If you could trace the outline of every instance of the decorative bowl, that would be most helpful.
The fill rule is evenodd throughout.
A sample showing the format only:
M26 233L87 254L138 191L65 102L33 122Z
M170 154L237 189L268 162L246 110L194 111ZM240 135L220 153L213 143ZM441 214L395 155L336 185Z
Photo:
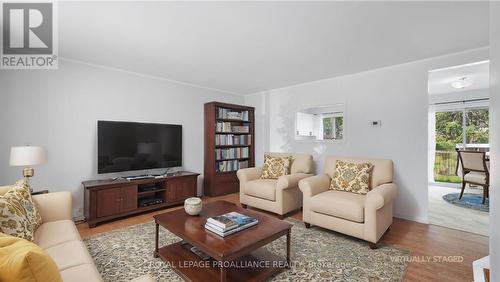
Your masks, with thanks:
M196 197L192 197L187 199L184 201L184 208L187 214L192 215L197 215L201 212L202 208L202 201L200 198Z

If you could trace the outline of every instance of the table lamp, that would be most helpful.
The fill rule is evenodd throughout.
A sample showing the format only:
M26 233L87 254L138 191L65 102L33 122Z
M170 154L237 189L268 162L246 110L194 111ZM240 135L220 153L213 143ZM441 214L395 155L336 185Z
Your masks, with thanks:
M10 166L24 166L23 172L23 176L24 176L27 182L29 182L29 178L34 176L34 169L29 166L41 164L46 161L46 155L45 151L42 147L34 146L16 146L11 148L10 157ZM29 191L32 192L31 186Z

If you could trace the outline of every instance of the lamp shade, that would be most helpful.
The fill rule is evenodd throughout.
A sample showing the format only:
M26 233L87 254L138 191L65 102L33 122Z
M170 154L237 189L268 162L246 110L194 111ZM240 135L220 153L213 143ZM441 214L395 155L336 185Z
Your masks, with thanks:
M45 151L42 147L34 146L16 146L11 148L10 159L10 166L28 166L40 164L46 162L46 155Z

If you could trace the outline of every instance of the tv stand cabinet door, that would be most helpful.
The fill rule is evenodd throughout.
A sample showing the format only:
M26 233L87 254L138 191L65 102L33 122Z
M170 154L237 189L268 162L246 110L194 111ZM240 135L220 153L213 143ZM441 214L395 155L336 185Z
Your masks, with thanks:
M176 202L182 201L190 197L195 197L197 188L197 176L190 176L188 177L184 177L172 179L167 180L166 185L166 199L167 203Z
M125 212L133 211L137 209L138 203L137 186L133 185L134 186L128 186L122 187L121 207L120 212L124 213Z
M121 187L115 187L117 188L104 189L96 191L96 216L97 218L109 216L116 215L120 213L122 189Z

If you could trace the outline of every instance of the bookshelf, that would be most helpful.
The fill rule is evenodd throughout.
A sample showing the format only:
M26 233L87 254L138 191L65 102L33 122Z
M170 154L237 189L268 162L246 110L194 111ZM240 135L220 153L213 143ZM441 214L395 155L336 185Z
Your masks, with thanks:
M240 168L251 167L255 166L254 149L254 135L255 131L254 108L246 106L215 102L205 103L204 110L205 141L204 156L204 194L210 196L217 196L237 192L239 191L239 182L236 175L236 171Z

